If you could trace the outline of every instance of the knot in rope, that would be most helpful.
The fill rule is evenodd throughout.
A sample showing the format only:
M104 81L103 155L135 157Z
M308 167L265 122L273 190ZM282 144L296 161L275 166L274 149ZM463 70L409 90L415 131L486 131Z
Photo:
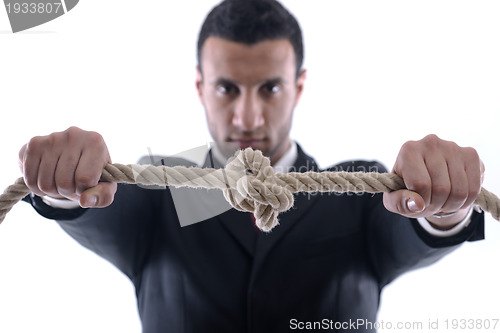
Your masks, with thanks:
M278 217L279 213L289 210L293 205L294 199L292 192L286 186L278 185L279 180L277 178L274 170L271 166L269 158L265 157L261 152L248 148L238 152L228 163L225 168L226 172L233 174L238 174L242 175L237 179L235 188L228 188L223 190L224 196L229 203L237 210L253 213L258 228L264 231L269 231L278 224Z

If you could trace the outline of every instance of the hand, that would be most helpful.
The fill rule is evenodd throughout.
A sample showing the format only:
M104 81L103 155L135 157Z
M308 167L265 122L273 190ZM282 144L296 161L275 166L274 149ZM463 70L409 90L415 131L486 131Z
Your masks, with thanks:
M436 227L440 229L449 229L465 218L480 192L484 174L484 166L475 149L460 147L453 142L442 140L435 135L429 135L419 141L409 141L402 146L392 171L402 177L408 190L400 190L389 193L384 193L384 206L390 211L408 217L425 217ZM432 217L433 214L446 214L456 212L458 213L447 218L437 219Z
M98 183L103 169L107 163L111 163L111 159L103 138L97 133L82 130L76 127L71 127L65 131L54 133L47 136L41 136L35 137L22 147L19 153L19 164L26 184L31 191L37 195L76 201L83 207L104 207L110 205L113 201L117 187L116 183Z

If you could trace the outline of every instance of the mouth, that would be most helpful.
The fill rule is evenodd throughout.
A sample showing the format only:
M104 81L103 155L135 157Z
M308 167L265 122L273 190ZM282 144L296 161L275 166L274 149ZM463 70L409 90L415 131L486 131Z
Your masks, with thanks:
M230 141L239 146L240 149L245 149L249 147L256 148L258 149L263 143L264 141L264 139L244 138L239 138L237 139L233 139Z

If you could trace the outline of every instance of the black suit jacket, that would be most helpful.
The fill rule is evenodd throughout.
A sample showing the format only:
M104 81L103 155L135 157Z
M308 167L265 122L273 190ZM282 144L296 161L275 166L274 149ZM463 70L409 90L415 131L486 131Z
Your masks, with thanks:
M279 216L280 225L267 234L257 232L249 214L231 210L203 222L180 228L170 190L149 190L133 185L119 185L114 204L104 209L59 210L47 206L37 197L27 198L42 215L57 220L63 229L80 243L111 262L131 279L136 289L139 310L144 333L171 332L221 333L250 332L288 332L306 323L318 322L323 331L347 331L372 332L369 326L352 326L360 320L375 322L381 289L402 273L433 263L465 241L484 238L483 216L475 212L469 226L458 235L448 238L435 238L423 231L416 222L384 210L380 195L330 194L298 194L293 209ZM357 161L340 164L329 170L385 170L378 163ZM297 170L318 170L316 163L298 147Z

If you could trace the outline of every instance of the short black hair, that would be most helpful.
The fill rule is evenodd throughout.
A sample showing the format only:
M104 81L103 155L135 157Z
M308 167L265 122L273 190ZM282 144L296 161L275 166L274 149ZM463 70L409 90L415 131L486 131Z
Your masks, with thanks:
M293 15L278 2L274 0L224 0L220 4L213 8L206 18L199 33L197 47L197 60L201 72L201 55L203 46L207 38L213 36L236 42L252 45L267 40L285 39L289 40L293 47L295 55L296 65L296 72L297 78L300 73L302 66L304 54L301 28Z

